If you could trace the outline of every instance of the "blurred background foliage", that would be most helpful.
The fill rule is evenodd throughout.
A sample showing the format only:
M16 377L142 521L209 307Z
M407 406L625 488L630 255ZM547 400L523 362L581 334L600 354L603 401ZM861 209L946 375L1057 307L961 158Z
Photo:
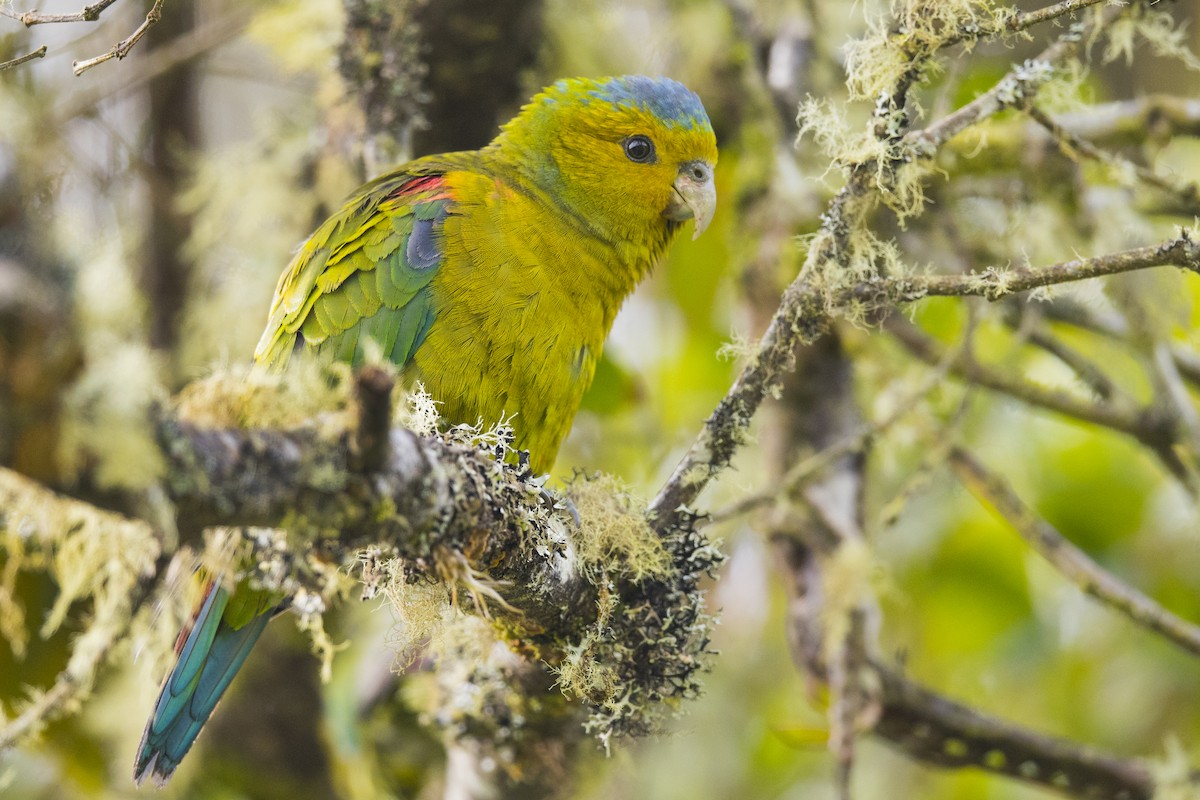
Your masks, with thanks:
M736 374L739 360L803 258L802 234L812 231L840 179L811 137L794 144L796 104L808 93L825 98L860 130L872 104L846 102L843 45L889 11L879 0L625 0L411 0L389 4L360 0L168 1L162 21L129 58L72 78L68 61L99 53L138 24L147 4L117 2L98 24L25 27L0 17L0 61L48 43L48 57L0 74L0 462L55 485L67 481L64 453L80 425L102 427L135 411L158 389L133 384L123 406L95 388L149 374L171 393L220 364L246 362L259 335L276 278L298 241L370 173L401 157L481 145L536 89L561 76L644 73L678 77L704 98L720 140L719 212L705 237L681 242L624 309L557 469L608 470L651 496ZM1128 437L946 379L910 403L929 370L873 326L840 330L855 369L855 398L868 421L913 406L871 445L865 513L884 652L914 677L984 711L1124 754L1200 763L1200 672L1194 659L1085 598L965 492L937 459L951 436L1006 475L1027 503L1101 563L1187 619L1200 620L1198 509L1151 454ZM389 611L369 605L338 609L332 630L353 645L336 659L333 682L321 686L305 638L287 624L275 625L163 798L437 797L444 755L421 715L425 663L419 659L394 681ZM785 595L754 514L720 525L728 562L710 596L724 616L706 696L683 711L671 735L585 755L572 795L581 798L832 798L823 693L792 664L785 634ZM1068 160L1014 111L951 143L928 182L929 208L903 226L882 210L871 223L878 236L895 239L906 263L941 271L1055 261L1153 242L1195 216L1096 164ZM50 725L36 741L0 755L0 795L21 799L132 797L131 758L162 673L131 645L116 655L82 712ZM1152 394L1136 351L1045 318L1037 303L995 304L942 299L912 305L912 321L947 346L971 331L975 358L1059 387L1081 389L1080 379L1026 336L1031 327L1049 328L1102 367L1115 388L1145 402ZM1165 269L1059 290L1055 296L1122 315L1182 348L1196 350L1199 281ZM1135 38L1131 56L1105 60L1097 42L1086 70L1056 84L1051 112L1156 94L1195 96L1200 75ZM867 739L853 780L857 798L1034 798L1046 793L975 771L937 772ZM1045 44L1045 31L953 55L917 94L928 120L963 105ZM51 684L88 609L50 638L0 642L0 710L18 713L29 688ZM1200 171L1200 142L1185 135L1143 129L1121 144L1137 159L1184 180ZM774 480L761 455L774 434L766 422L703 505L718 509ZM55 597L51 582L36 572L9 575L0 560L0 586L10 587L35 632ZM80 0L46 0L40 11L76 11ZM1200 3L1163 4L1184 24Z

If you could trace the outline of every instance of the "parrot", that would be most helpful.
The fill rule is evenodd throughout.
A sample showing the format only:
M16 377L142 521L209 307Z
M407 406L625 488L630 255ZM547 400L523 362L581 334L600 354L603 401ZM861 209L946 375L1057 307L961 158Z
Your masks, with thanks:
M686 220L693 219L695 239L709 226L716 207L717 139L698 95L669 77L627 76L561 79L533 97L483 149L422 157L403 164L362 186L302 244L278 282L254 360L268 369L284 369L296 353L312 353L358 365L379 352L397 366L404 380L422 383L449 423L511 420L516 448L527 451L531 470L548 472L592 378L606 338L623 301L657 264ZM209 579L199 610L176 642L177 660L164 682L136 755L134 780L167 783L269 621L287 602L243 582L231 588Z

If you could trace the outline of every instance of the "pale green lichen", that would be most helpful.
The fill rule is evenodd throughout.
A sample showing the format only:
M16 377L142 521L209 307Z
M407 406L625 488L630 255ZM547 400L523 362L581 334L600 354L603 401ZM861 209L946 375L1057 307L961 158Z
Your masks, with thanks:
M884 117L896 130L881 136L875 129L875 120L867 124L869 128L854 132L842 110L829 101L810 97L800 105L797 117L797 142L809 136L829 160L831 167L838 167L846 178L856 169L870 168L879 199L895 212L901 224L922 211L925 203L924 180L929 171L925 157L910 146L900 135L900 110L883 113Z
M39 636L47 637L60 630L69 613L78 613L76 603L87 603L81 633L75 637L66 670L71 679L70 690L56 699L35 692L24 708L38 716L27 731L35 731L49 715L63 711L62 703L77 704L90 690L97 668L111 652L114 644L129 630L136 586L153 570L160 546L148 525L99 510L87 504L65 499L11 472L0 470L0 562L5 565L0 577L0 626L18 658L24 652L29 625L13 594L16 577L23 571L45 572L54 580L59 592L40 627Z
M1153 780L1154 789L1153 800L1200 800L1200 787L1197 787L1187 751L1174 735L1168 735L1164 743L1164 752L1161 758L1149 761L1148 764Z
M173 400L180 419L203 427L248 429L253 428L291 429L319 420L322 427L331 430L344 430L350 421L352 376L350 366L339 362L331 363L316 359L294 359L287 370L271 371L252 365L236 365L215 369L209 376L189 383Z
M700 694L699 674L708 668L710 634L717 620L708 613L700 585L701 578L712 573L723 560L719 550L695 528L695 518L677 510L674 525L659 539L673 567L667 574L650 576L640 581L615 581L602 573L593 580L599 592L595 619L572 641L561 643L561 659L553 665L559 686L566 695L583 700L591 711L585 727L606 749L615 737L646 735L660 730L664 718L678 712L682 701Z
M889 94L911 69L918 70L917 78L922 79L941 67L933 57L946 41L962 39L969 45L974 34L995 29L999 13L989 3L978 0L896 0L892 3L890 18L886 16L869 21L867 35L846 45L847 85L853 100L874 100L881 94Z
M1189 38L1184 25L1176 20L1169 11L1146 3L1136 3L1128 12L1122 15L1104 30L1106 40L1102 58L1104 64L1123 58L1127 65L1132 63L1136 43L1140 37L1161 57L1173 60L1194 71L1200 71L1200 59L1189 46Z
M797 144L807 137L814 141L822 153L836 166L843 166L855 163L863 163L881 157L886 146L865 131L853 132L843 107L824 98L814 98L810 96L799 105L796 119L797 129L796 140Z
M98 253L79 274L75 290L75 315L85 353L85 365L81 374L64 395L64 413L58 451L60 466L72 478L88 468L96 484L106 488L141 489L155 482L165 466L154 438L151 409L167 396L160 383L161 364L141 339L145 303L121 254L114 248Z
M758 352L760 345L759 340L749 338L742 331L734 330L731 334L730 340L722 344L716 354L717 360L735 362L744 362L754 357Z
M569 534L582 573L591 576L606 573L639 581L651 576L665 576L673 567L661 540L648 524L643 511L645 503L631 492L628 486L613 476L601 474L588 479L577 479L570 486L568 496L578 512L581 524Z
M438 407L440 403L427 392L422 384L418 382L405 396L404 401L396 404L395 422L418 435L425 436L434 435L439 428L441 419Z

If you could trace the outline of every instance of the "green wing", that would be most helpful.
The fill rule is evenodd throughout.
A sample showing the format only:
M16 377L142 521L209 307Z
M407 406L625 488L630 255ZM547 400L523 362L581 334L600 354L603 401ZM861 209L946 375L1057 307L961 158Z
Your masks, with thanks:
M356 364L363 361L372 347L378 347L383 356L401 366L409 361L425 337L434 318L430 284L443 259L442 225L452 200L442 174L401 170L367 185L343 209L324 223L305 243L278 282L267 326L255 352L256 362L275 367L284 367L294 350L302 346L332 354L334 358Z

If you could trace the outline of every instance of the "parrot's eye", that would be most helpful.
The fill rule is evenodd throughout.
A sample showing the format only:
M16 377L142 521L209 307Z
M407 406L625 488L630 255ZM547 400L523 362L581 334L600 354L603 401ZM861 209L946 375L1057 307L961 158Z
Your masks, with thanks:
M639 163L652 163L655 159L655 149L651 140L647 137L643 135L634 135L625 139L623 143L624 151L627 157L632 161Z

